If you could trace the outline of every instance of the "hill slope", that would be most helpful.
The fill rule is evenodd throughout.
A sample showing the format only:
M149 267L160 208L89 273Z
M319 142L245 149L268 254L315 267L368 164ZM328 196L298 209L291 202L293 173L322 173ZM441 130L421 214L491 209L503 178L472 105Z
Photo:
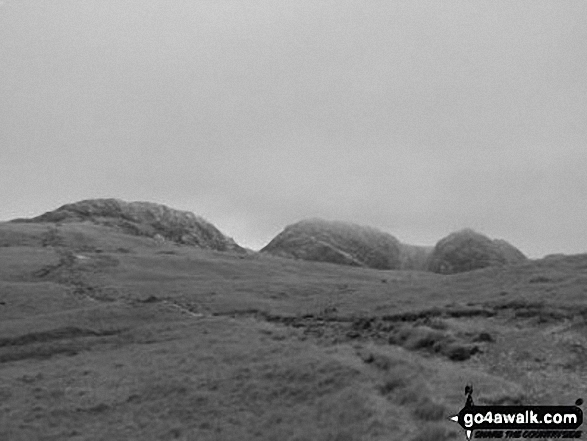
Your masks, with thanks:
M242 251L243 249L230 238L221 233L214 225L188 211L175 210L164 205L147 202L127 202L117 199L92 199L64 205L53 211L48 212L31 219L17 219L12 222L29 222L36 223L40 222L63 223L89 221L96 224L114 228L130 234L169 240L176 243L196 246L201 248L222 251Z
M465 438L462 429L447 418L464 407L464 385L474 384L476 404L570 404L587 394L586 275L587 255L554 257L507 266L497 266L447 277L429 272L387 271L290 259L276 259L266 253L239 254L219 252L131 235L89 222L39 223L0 223L0 440L163 440L182 439L242 441L247 440L364 440L447 441Z
M308 219L288 226L260 251L283 257L297 258L305 260L318 261L380 269L400 269L400 262L401 244L395 237L370 227L335 221L328 221L320 219Z
M518 263L526 260L525 254L504 240L493 240L486 236L469 229L465 229L448 235L437 243L429 259L428 269L433 272L444 274L450 274L469 271L495 265Z

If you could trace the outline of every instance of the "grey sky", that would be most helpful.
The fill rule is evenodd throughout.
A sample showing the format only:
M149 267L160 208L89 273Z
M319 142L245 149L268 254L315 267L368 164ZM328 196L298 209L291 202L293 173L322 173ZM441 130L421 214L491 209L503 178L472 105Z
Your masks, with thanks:
M315 216L376 226L409 243L431 245L450 232L466 226L508 240L532 257L558 252L587 253L587 3L583 0L450 1L246 0L5 0L0 3L0 219L35 215L79 199L106 197L159 202L202 215L243 245L259 249L288 223Z

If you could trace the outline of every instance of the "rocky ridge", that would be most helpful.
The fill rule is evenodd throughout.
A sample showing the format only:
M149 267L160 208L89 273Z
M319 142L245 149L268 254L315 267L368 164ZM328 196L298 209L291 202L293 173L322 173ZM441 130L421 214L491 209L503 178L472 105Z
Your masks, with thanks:
M181 244L219 251L245 251L233 239L226 236L212 224L200 217L190 212L173 209L161 204L146 202L127 202L117 199L89 199L65 205L36 217L28 219L17 219L12 222L28 222L32 223L45 222L55 223L88 222L117 229L129 234L152 237L157 240L166 240Z

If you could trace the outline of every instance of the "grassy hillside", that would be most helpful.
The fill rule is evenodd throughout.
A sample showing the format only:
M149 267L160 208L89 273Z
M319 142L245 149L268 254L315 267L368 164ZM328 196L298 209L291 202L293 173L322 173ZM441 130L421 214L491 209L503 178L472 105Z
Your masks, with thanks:
M265 253L251 254L212 251L127 234L87 222L0 224L0 440L399 440L426 441L464 439L460 427L446 419L464 406L464 384L474 383L476 403L570 404L586 395L587 313L587 255L562 256L452 275L413 271L390 271L280 258Z

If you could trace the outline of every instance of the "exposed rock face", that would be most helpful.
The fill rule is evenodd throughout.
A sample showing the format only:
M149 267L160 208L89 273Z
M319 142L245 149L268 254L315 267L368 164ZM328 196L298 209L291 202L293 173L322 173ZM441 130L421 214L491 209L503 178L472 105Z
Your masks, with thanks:
M279 256L314 261L318 261L380 269L399 269L401 265L400 259L401 245L397 239L391 235L370 227L340 222L317 219L309 219L288 226L267 245L260 251Z
M212 224L190 212L172 209L164 205L146 202L127 202L116 199L92 199L64 205L53 211L48 212L31 219L18 219L14 222L77 222L88 221L101 225L116 228L131 234L152 237L159 241L168 240L181 244L192 245L202 248L223 251L245 251L234 240L224 235Z
M453 233L442 239L437 243L429 259L428 270L443 274L450 274L469 271L495 265L512 264L526 260L526 256L519 250L504 240L493 240L486 236L469 229L466 229Z

